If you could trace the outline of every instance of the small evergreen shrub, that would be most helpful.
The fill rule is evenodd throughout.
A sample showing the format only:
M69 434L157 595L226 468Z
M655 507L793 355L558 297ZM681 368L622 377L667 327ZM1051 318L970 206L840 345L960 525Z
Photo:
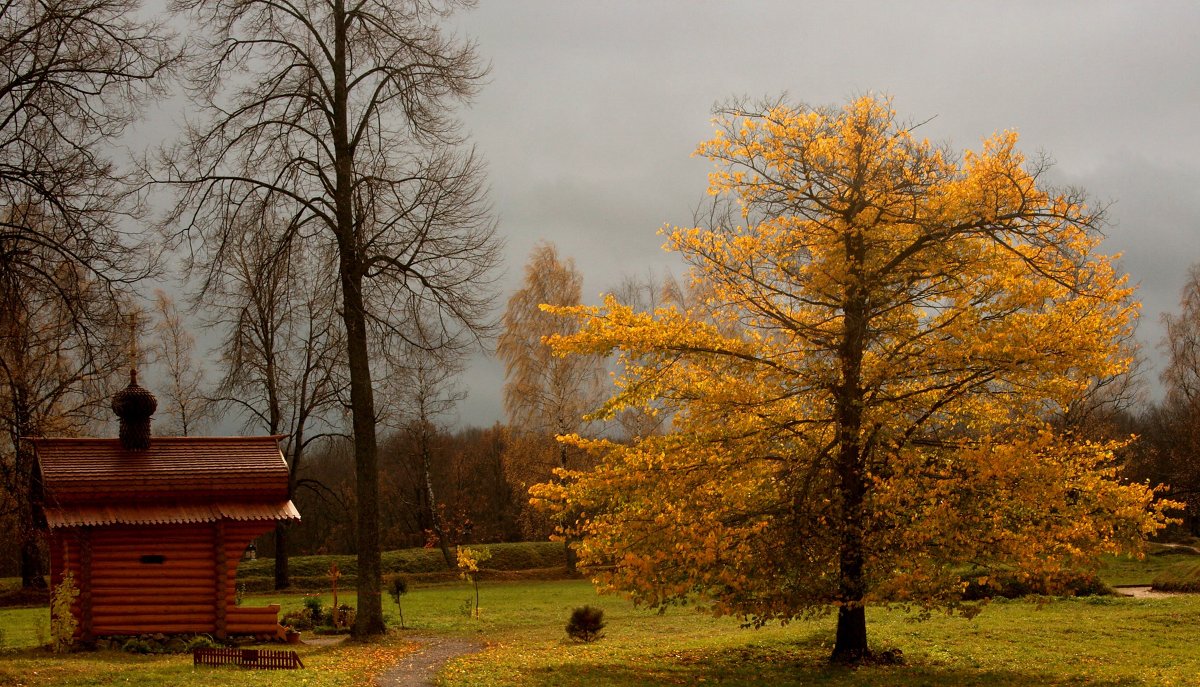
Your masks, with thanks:
M400 597L406 594L408 590L408 583L406 578L402 576L393 577L389 586L389 593L397 604L399 605L400 601Z
M603 637L602 631L606 624L603 620L604 610L585 605L574 609L565 629L568 635L575 640L589 643Z
M324 623L325 616L320 598L316 596L309 596L304 599L304 603L305 609L308 613L310 618L311 626L317 626Z

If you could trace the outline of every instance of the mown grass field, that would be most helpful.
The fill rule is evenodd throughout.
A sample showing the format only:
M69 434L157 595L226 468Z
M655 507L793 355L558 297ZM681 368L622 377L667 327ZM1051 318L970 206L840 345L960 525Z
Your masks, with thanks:
M1173 568L1185 567L1200 563L1200 556L1182 553L1173 553L1171 549L1158 545L1150 545L1147 555L1140 559L1109 556L1104 558L1099 573L1102 579L1111 586L1123 586L1136 585L1149 586L1155 583L1162 573Z
M363 685L412 648L409 637L432 634L470 636L488 645L484 652L452 661L441 674L441 685L526 685L603 686L700 684L745 685L1200 685L1200 597L1180 596L1162 599L1094 598L1059 600L1040 605L1031 601L994 601L975 619L939 616L918 623L901 611L871 610L868 625L874 647L903 649L907 666L836 669L826 664L835 625L832 617L758 629L741 628L735 619L713 619L683 607L660 614L637 609L618 597L598 596L587 581L484 582L481 588L481 618L471 618L465 607L474 594L465 582L418 586L402 599L407 630L399 630L397 609L389 598L384 605L395 632L379 645L301 648L305 671L192 670L190 656L137 656L108 651L56 656L33 646L38 640L37 618L46 618L46 609L0 609L5 648L0 650L0 685ZM593 604L606 610L606 638L588 646L568 641L563 629L572 607ZM1109 561L1102 573L1111 584L1141 584L1181 557L1171 555L1144 561ZM246 604L281 602L286 610L302 606L304 595L249 595Z
M1137 600L1106 597L1057 601L1040 607L1032 601L996 601L974 620L937 616L920 623L902 612L875 610L869 615L869 629L875 648L902 648L909 665L848 670L829 667L826 663L833 636L833 617L754 630L741 628L735 620L701 617L686 609L674 609L662 616L641 611L609 598L589 598L587 587L566 582L542 585L538 602L520 610L504 608L508 619L487 614L477 625L493 646L485 653L453 662L444 673L444 685L664 685L685 684L790 685L1175 685L1200 683L1200 648L1194 641L1200 601L1192 597ZM591 646L566 642L562 629L571 605L592 602L606 608L607 637ZM500 590L487 589L486 593L496 606Z

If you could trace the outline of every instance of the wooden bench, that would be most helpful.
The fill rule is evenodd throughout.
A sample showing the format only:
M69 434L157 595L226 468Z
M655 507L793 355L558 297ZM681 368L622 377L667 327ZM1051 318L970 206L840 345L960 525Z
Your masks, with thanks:
M251 649L221 648L200 648L193 651L194 666L216 666L233 664L244 668L261 669L289 669L304 668L303 664L296 651Z

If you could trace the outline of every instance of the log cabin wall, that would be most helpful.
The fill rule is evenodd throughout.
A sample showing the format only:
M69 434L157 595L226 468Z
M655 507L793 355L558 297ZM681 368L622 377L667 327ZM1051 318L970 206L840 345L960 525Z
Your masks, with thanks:
M92 611L94 631L97 635L137 634L147 632L212 632L215 623L211 527L203 524L169 527L129 527L100 529L93 537L93 567L91 572L94 602Z
M274 522L225 522L218 524L204 523L163 526L129 526L68 529L54 532L52 551L52 579L57 586L68 569L72 572L81 593L72 608L79 623L78 635L85 639L101 636L153 633L259 633L275 624L275 609L238 607L236 603L236 574L243 552L253 538L273 528ZM81 565L90 547L90 566ZM220 615L226 617L225 628L217 624ZM218 565L222 553L225 565Z

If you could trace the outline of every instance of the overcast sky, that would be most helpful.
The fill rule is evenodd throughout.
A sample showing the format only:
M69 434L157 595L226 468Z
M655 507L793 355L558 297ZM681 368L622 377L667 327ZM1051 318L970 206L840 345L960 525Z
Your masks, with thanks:
M462 119L489 164L492 193L506 244L502 302L519 286L524 262L537 240L549 240L575 261L585 278L585 298L593 299L628 275L673 267L657 232L665 223L686 224L704 193L709 162L690 157L697 143L711 135L711 106L732 96L779 95L811 104L839 104L864 92L889 93L904 120L934 119L920 129L925 136L963 150L998 130L1016 129L1026 153L1047 152L1055 161L1054 182L1084 187L1096 202L1110 204L1107 253L1123 253L1122 266L1134 277L1144 309L1139 335L1152 363L1148 376L1157 379L1161 313L1175 309L1188 265L1200 259L1200 5L1195 1L802 2L564 2L560 0L486 0L449 21L460 34L477 40L481 56L493 64L488 83ZM500 365L480 358L464 378L470 395L461 407L461 424L488 424L503 419Z

